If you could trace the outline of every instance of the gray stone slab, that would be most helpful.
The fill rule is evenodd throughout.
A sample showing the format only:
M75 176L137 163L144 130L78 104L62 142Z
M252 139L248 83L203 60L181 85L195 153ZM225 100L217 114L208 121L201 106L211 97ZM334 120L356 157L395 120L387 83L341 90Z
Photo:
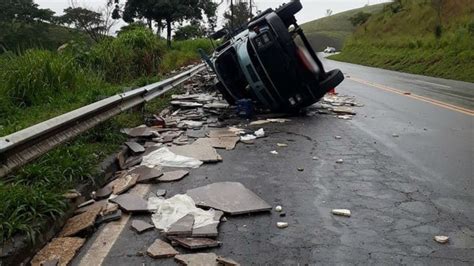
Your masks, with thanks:
M197 253L193 254L184 254L176 255L174 258L175 260L183 265L194 266L213 266L218 265L217 259L217 255L214 253Z
M201 161L206 162L217 162L222 161L222 158L217 152L214 148L209 145L195 144L197 145L193 144L191 145L177 146L171 147L168 149L172 152L178 155L194 158Z
M195 130L193 129L189 129L186 131L186 135L189 137L196 138L202 138L206 137L207 131L206 129Z
M193 144L203 144L208 145L214 148L230 150L234 149L238 141L239 141L240 137L235 136L233 137L227 137L201 138L195 141Z
M145 149L143 146L136 142L125 142L125 145L127 145L133 153L142 153L146 150Z
M150 128L145 126L141 126L139 127L122 129L122 132L130 136L131 137L149 137L154 135L153 130Z
M220 129L214 129L209 131L208 136L212 138L217 137L234 137L236 136L235 132L232 131L227 128L222 128Z
M139 176L137 183L146 183L156 181L158 177L162 176L164 174L163 173L159 167L149 168L151 167L143 166L143 165L135 168L129 171L129 174L138 174Z
M272 207L257 195L238 182L222 182L210 184L205 186L187 190L186 194L192 198L198 206L208 207L221 210L232 215L264 211L270 211Z
M154 243L149 247L147 251L147 255L153 258L165 258L172 257L178 254L179 254L179 252L175 250L172 246L165 242L159 239L156 239Z
M100 225L100 224L109 222L119 220L121 219L122 214L121 210L116 210L115 212L104 215L99 215L95 223L96 226Z
M218 241L214 239L206 238L202 238L182 237L172 237L171 239L180 245L186 248L191 249L197 249L208 248L217 247L221 245L221 242Z
M115 198L111 199L110 200L110 201L118 204L120 208L124 211L133 213L138 212L148 212L147 203L144 199L139 196L135 194L129 193L121 195L120 195Z
M108 198L112 193L113 192L113 188L109 186L105 186L105 187L98 189L95 194L95 198L97 199L101 199Z
M168 235L179 235L190 236L192 233L194 222L194 215L192 214L188 214L181 218L169 227L168 231L165 233Z
M146 231L154 228L154 226L148 223L141 220L133 220L131 224L131 228L136 231L136 232L140 234Z
M164 197L166 195L167 191L164 189L159 189L156 191L156 195L159 197Z
M189 171L183 170L178 170L176 171L172 171L163 173L163 175L158 178L158 181L163 182L167 182L176 181L180 180L189 174Z

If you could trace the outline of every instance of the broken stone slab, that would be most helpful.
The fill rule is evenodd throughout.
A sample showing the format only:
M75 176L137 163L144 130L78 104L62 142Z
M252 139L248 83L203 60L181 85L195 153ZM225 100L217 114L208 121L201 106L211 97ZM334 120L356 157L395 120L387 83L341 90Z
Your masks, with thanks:
M163 147L151 152L147 155L143 157L142 165L145 165L151 167L157 166L170 167L198 168L203 162L197 159L190 157L180 155L176 154L171 151L167 147ZM180 146L183 147L185 146Z
M179 252L174 249L171 245L159 239L156 239L154 243L147 249L147 255L153 258L165 258L174 257L174 256L179 254Z
M41 266L55 266L59 265L59 259L52 259L54 260L49 260L41 263Z
M194 138L202 138L206 137L207 131L208 130L202 129L198 130L194 129L189 129L186 131L186 135L189 137Z
M186 248L194 250L196 249L209 248L217 247L221 245L222 243L214 239L206 238L202 238L182 237L173 237L169 238L171 239L180 245Z
M96 199L101 199L108 198L113 192L113 188L109 186L105 186L105 187L99 189L95 192L94 197Z
M189 171L183 170L177 170L175 171L165 172L163 175L159 177L158 181L163 182L168 182L177 181L182 179L189 174Z
M192 108L193 107L202 107L203 105L202 103L194 102L177 101L171 101L171 104L176 106Z
M69 263L74 257L79 249L84 245L85 239L76 237L58 237L60 238L55 238L36 254L31 261L31 266L39 266L47 262L57 260L59 261L59 265L68 265Z
M107 200L105 199L103 200L97 201L90 205L85 206L77 209L74 211L74 214L79 214L87 212L92 210L99 209L99 212L101 212L105 209L107 204Z
M166 195L167 191L164 189L159 189L156 191L156 195L159 197L164 197Z
M146 183L156 181L159 177L163 175L163 172L162 172L160 167L150 167L152 168L142 165L137 167L136 167L129 171L128 174L135 174L139 176L138 180L137 178L137 183Z
M94 199L92 199L87 201L86 201L78 205L77 208L81 208L86 206L91 205L96 202Z
M81 192L80 194L77 190L73 189L74 190L70 190L63 194L62 196L67 199L75 199L81 196Z
M233 260L228 258L220 257L220 256L216 259L217 261L219 266L240 266L240 264Z
M72 218L68 219L66 223L63 228L59 234L59 236L64 237L74 236L81 232L82 232L93 227L97 217L102 208L97 207L89 210L85 212L72 217Z
M213 109L225 109L229 107L229 104L221 102L214 102L212 103L206 104L205 103L204 108Z
M176 261L184 265L193 266L211 266L218 265L217 259L217 255L214 253L196 253L192 254L184 254L176 255L174 258Z
M132 156L128 158L125 161L122 169L128 169L141 163L142 159L142 156Z
M224 213L221 211L215 211L214 219L214 223L202 226L195 226L192 231L192 237L217 237L218 235L218 228L220 221L220 220Z
M181 122L188 128L201 128L203 126L203 122L189 120L185 120Z
M119 178L118 178L114 180L107 185L113 188L113 194L118 195L123 193L134 186L135 186L136 183L140 175L136 174L128 174L123 177Z
M234 149L236 145L240 138L236 136L234 137L229 137L205 138L201 138L195 141L193 144L201 144L208 145L214 148L230 150Z
M126 128L121 130L122 133L126 134L131 137L150 137L154 135L155 134L153 130L153 129L150 128L144 125L141 126L133 128Z
M351 211L347 209L333 209L332 212L332 214L340 216L350 217L351 215Z
M109 222L119 220L121 219L122 214L121 210L117 210L114 212L102 215L99 215L95 223L96 226L100 225L100 224Z
M222 157L217 153L216 149L208 145L200 144L190 144L192 145L187 145L170 147L169 150L173 153L179 155L196 159L203 162L217 162L222 161Z
M126 193L128 194L123 194L109 200L111 201L119 205L119 206L123 211L132 213L143 212L149 212L148 208L147 207L147 201L146 201L138 195L130 193Z
M189 144L189 140L187 136L182 136L180 137L179 137L173 140L173 144L178 145L185 145Z
M154 226L148 223L141 220L133 220L131 224L131 228L136 231L136 232L140 234L144 232L154 228Z
M273 208L262 199L239 182L221 182L219 183L215 183L193 189L187 190L186 194L190 196L195 201L197 206L207 207L221 210L232 215L264 211L269 211Z
M352 120L352 115L338 115L337 118L344 120Z
M223 128L221 129L213 129L208 132L208 136L211 138L228 137L235 137L236 135L235 131L230 130L227 128Z
M125 142L125 146L126 144L130 150L134 153L143 153L145 150L145 148L141 145L136 142Z
M192 234L194 222L194 215L190 213L188 213L188 214L181 218L170 226L168 230L166 231L166 235L171 235L175 236L178 235L185 236L189 236Z
M277 146L280 147L288 147L288 144L282 143L277 143Z

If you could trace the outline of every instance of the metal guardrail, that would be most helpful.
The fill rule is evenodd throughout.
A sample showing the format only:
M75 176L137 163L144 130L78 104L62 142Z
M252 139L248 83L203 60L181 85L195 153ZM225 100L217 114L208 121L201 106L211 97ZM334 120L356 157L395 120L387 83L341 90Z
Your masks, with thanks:
M27 128L9 135L0 138L0 177L3 177L18 167L22 166L41 155L47 152L60 144L71 139L122 112L145 103L163 94L174 87L182 83L206 68L203 63L193 68L168 79L139 88L133 90L125 93L118 94L72 111Z

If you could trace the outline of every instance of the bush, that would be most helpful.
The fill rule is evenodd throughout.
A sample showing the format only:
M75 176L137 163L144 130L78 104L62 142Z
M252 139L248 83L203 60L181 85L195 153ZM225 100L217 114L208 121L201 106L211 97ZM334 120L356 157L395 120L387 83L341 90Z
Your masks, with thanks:
M100 80L96 76L80 67L72 58L66 55L43 50L28 50L23 54L18 56L9 54L3 63L2 71L0 73L0 95L15 106L24 107L47 104L54 98L66 98L66 96L73 96L78 89L85 88L89 88ZM71 97L70 100L76 99Z
M114 83L124 82L144 76L155 75L158 73L160 60L166 49L165 43L157 38L149 29L137 27L121 33L117 38L104 40L96 45L92 48L89 62L91 66L102 73L106 81Z

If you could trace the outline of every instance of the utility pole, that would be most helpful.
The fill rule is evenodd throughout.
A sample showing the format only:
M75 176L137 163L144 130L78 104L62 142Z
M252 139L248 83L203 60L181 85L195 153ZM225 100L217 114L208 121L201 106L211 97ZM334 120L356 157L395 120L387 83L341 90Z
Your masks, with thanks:
M252 12L253 6L253 1L251 0L249 0L249 17L252 18L253 16Z

